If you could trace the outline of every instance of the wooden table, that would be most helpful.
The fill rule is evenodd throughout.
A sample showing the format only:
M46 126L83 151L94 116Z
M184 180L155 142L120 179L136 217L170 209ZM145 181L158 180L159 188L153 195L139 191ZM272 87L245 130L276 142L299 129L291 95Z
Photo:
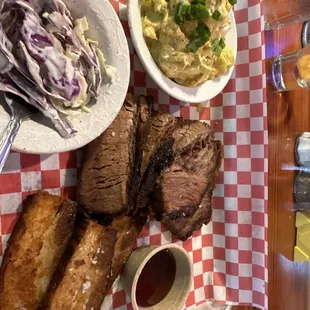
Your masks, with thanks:
M293 263L293 248L295 244L295 219L293 193L293 182L297 171L284 169L284 165L295 166L294 146L297 136L305 131L310 131L310 91L301 90L283 93L276 92L270 82L270 76L272 59L279 54L297 51L301 46L301 33L302 25L295 25L290 27L265 33L266 52L268 125L269 135L269 227L268 231L269 251L269 282L268 289L270 310L310 310L310 263ZM252 309L251 307L233 307L234 310L241 310Z
M296 171L283 169L285 165L295 166L295 160L294 149L296 137L304 131L310 131L310 92L306 90L301 90L283 93L276 92L270 84L270 75L272 58L277 55L298 50L301 46L301 33L302 25L295 25L288 28L265 33L267 66L267 98L269 141L269 225L268 233L269 251L269 309L297 310L310 309L310 263L293 263L293 248L295 244L295 219L293 197L293 181L296 175Z

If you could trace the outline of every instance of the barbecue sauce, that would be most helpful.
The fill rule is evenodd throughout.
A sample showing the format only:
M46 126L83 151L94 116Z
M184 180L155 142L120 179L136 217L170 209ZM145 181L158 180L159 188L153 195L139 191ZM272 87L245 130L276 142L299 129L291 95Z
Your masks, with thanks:
M153 306L158 303L165 298L170 291L174 282L176 273L176 263L174 258L168 250L162 250L153 256L146 264L142 271L138 280L136 291L136 299L138 306L145 307L149 307Z

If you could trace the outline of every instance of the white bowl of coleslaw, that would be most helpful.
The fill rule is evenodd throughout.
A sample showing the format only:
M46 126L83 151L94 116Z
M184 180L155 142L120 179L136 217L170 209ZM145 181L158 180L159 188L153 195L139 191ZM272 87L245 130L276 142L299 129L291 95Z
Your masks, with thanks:
M67 8L71 14L74 21L79 19L82 24L87 19L89 29L85 33L85 38L91 40L93 49L97 48L102 51L108 68L113 68L113 78L108 78L104 74L102 83L95 79L95 74L91 75L92 83L87 85L87 92L94 86L91 93L95 93L96 101L84 107L82 96L76 96L76 100L72 100L68 108L63 109L56 106L57 102L53 105L64 119L68 120L75 133L65 138L55 130L53 126L54 120L48 119L41 113L23 123L13 145L13 150L30 153L53 153L67 151L82 147L100 135L111 123L119 112L126 95L129 82L130 70L129 51L126 38L120 21L112 6L108 0L99 0L95 1L89 0L80 1L72 0L31 0L29 1L17 1L24 4L18 10L29 10L26 6L39 7L44 2L49 3L61 13ZM10 116L0 104L0 134L6 127ZM43 93L53 92L48 88L43 89L44 85L38 85L43 80L49 78L44 76L35 84ZM22 70L17 74L11 72L7 75L1 73L1 77L12 77L16 86L19 81L16 77ZM26 63L34 78L39 70L37 65L31 66ZM69 92L64 87L64 91L59 94L52 93L50 97L57 98L62 98ZM66 75L64 79L55 79L55 85L61 83L66 84ZM25 35L30 31L36 32L29 22ZM67 51L66 55L74 60L75 54ZM41 44L41 38L38 34L34 40ZM83 90L83 81L79 80L79 89ZM63 70L68 76L72 75L67 68ZM30 23L35 13L29 16ZM47 15L43 16L43 11L39 11L41 15L47 19ZM34 53L30 50L31 57L35 57ZM29 97L24 87L23 92ZM56 62L58 58L53 60L50 56L52 62ZM6 3L12 5L12 1ZM61 42L62 38L56 38ZM37 99L31 94L31 98ZM1 0L0 5L5 1ZM87 66L84 72L88 71ZM48 71L47 76L52 72ZM57 72L53 73L57 77ZM73 96L75 95L73 86ZM83 108L78 110L79 106ZM17 86L25 86L21 84Z

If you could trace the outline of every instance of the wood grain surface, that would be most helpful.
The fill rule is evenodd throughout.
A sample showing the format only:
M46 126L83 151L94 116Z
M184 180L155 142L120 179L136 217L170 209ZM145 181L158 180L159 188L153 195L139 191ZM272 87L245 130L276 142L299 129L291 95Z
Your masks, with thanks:
M295 244L295 220L293 190L293 182L296 175L294 150L296 139L303 131L310 131L310 91L302 90L279 93L273 88L270 77L272 60L276 56L284 53L298 51L301 47L301 33L302 25L295 25L291 27L273 31L265 32L266 51L267 85L267 97L269 144L269 200L268 204L269 222L268 236L269 248L269 283L268 287L269 299L269 309L274 310L278 309L285 310L310 310L310 272L309 263L293 263L293 248Z
M310 131L310 91L302 90L279 93L275 90L271 82L271 64L275 56L282 54L296 51L301 48L301 33L302 25L293 25L295 26L272 31L265 32L267 81L267 98L269 141L269 200L268 204L269 222L268 234L269 250L269 282L268 286L269 304L269 310L310 310L310 263L293 263L293 250L296 235L293 190L293 182L296 175L294 148L296 139L303 131ZM256 308L234 306L232 310L248 310Z

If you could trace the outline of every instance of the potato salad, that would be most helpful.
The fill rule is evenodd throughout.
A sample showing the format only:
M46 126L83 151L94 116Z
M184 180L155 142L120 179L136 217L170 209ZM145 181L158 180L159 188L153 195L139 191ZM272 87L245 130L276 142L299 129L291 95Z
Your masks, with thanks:
M212 80L216 77L225 73L235 62L232 50L226 45L225 40L226 35L230 28L231 24L229 14L237 0L142 0L141 5L141 13L143 33L146 42L152 56L159 67L165 75L179 84L190 87L195 87L208 80Z

